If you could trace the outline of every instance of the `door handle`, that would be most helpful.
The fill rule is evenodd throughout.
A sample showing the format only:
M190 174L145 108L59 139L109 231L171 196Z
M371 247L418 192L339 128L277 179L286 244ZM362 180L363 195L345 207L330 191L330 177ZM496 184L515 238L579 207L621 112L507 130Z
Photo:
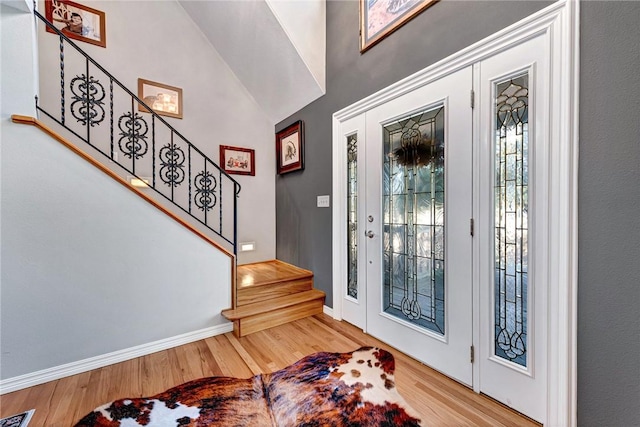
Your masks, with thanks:
M373 231L369 230L367 231L365 231L365 236L371 238L373 238L375 235Z

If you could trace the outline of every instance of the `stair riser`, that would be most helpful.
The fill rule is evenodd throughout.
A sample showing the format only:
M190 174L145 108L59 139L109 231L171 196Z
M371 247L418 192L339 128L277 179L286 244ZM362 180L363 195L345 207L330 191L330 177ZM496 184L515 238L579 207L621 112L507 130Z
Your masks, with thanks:
M268 286L260 286L247 288L238 290L237 299L237 306L241 306L252 303L264 301L313 289L313 277L287 281L276 284L272 284Z
M286 307L268 312L259 314L234 321L234 334L239 337L245 336L252 333L290 322L296 320L318 314L323 313L324 298L304 302L293 306Z

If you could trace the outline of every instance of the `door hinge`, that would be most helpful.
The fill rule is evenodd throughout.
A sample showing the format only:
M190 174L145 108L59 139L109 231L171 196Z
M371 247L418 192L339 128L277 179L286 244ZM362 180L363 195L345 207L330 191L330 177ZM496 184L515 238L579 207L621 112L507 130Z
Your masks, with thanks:
M470 234L473 238L474 234L474 220L472 217L470 220Z
M475 358L475 354L474 347L472 344L470 347L470 363L474 363Z
M472 109L474 108L475 102L475 94L474 90L471 90L470 97L470 104Z

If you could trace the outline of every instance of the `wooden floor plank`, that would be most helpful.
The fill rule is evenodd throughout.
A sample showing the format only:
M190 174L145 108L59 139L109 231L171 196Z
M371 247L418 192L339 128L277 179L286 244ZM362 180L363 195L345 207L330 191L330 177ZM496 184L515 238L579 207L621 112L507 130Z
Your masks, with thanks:
M87 393L91 394L91 392L88 388L89 381L91 376L91 372L84 372L86 373L77 374L78 380L77 382L78 388L74 391L72 403L70 407L68 416L70 416L74 419L78 419L90 410L92 409L87 399Z
M34 425L41 425L43 426L48 425L47 420L52 416L50 415L51 409L51 402L53 399L57 384L57 381L53 382L50 382L33 387L27 390L28 395L27 402L40 402L36 405L31 404L31 407L20 408L19 412L25 411L31 409L36 409L36 410L31 421ZM6 415L3 414L0 416L4 417ZM7 416L12 414L6 414Z
M141 381L142 395L147 396L156 394L170 387L175 384L172 371L172 367L169 361L169 351L162 351L147 355L142 357L141 370Z
M69 413L72 412L71 408L74 397L73 395L78 386L79 377L76 375L56 382L56 388L52 394L52 398L49 405L50 409L47 418L44 423L44 425L59 425L60 421Z
M210 350L214 359L219 367L220 371L217 375L226 376L230 376L240 378L249 378L254 374L241 357L238 357L234 347L224 334L218 336L209 338L204 341L207 346Z
M152 354L135 359L0 396L0 418L31 409L37 409L29 426L71 426L82 416L98 406L116 398L149 396L197 377L219 375L246 378L258 373L279 369L309 354L319 351L342 352L351 351L363 346L379 346L392 352L396 360L396 383L399 391L424 420L426 426L512 426L533 427L537 424L487 397L479 394L372 337L346 322L339 322L326 315L321 314L239 338L229 333Z
M251 355L247 351L244 346L240 343L239 339L232 334L228 333L224 335L229 341L236 351L239 357L244 361L251 371L254 376L262 372L263 372Z
M22 412L27 409L22 408L32 409L27 407L28 405L27 401L28 393L24 390L14 392L5 394L0 397L0 412L6 415L2 415L3 417L13 415Z

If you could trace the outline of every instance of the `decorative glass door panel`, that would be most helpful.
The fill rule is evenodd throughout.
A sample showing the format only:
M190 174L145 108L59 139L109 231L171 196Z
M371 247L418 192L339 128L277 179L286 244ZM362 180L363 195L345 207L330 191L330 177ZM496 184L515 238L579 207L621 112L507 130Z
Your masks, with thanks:
M358 158L357 154L358 148L357 134L347 136L347 211L347 255L348 271L347 286L346 290L349 297L356 299L358 298L358 215L358 175L357 162Z
M383 126L383 189L384 271L383 311L391 315L442 335L445 333L444 226L445 195L444 186L445 169L444 148L444 106L438 106Z
M495 139L495 182L494 193L495 215L494 219L495 227L495 355L525 367L527 366L527 305L528 277L527 273L528 247L528 109L529 100L528 75L524 74L495 85L496 124Z
M335 279L341 282L340 300L342 319L365 330L366 326L366 303L367 293L364 287L366 283L366 241L365 233L369 222L365 215L363 201L366 200L364 188L366 180L364 162L366 148L364 132L365 119L362 115L348 119L341 124L340 147L333 155L337 160L333 163L344 165L343 179L336 194L343 194L347 205L342 208L344 221L340 218L341 230L345 238L340 244L340 248L336 247L335 252L341 253L344 258L340 263L346 267L340 277Z

